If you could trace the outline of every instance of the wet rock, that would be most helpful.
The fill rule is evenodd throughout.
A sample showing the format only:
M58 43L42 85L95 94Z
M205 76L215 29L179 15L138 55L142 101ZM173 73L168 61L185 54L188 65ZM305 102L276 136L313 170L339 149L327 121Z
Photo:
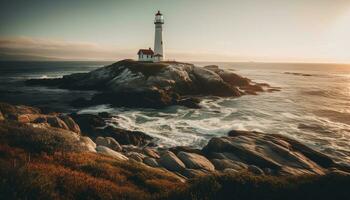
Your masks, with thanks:
M132 144L130 145L140 146L144 146L151 142L153 138L150 136L142 132L138 131L130 131L110 126L106 127L107 128L97 130L93 133L96 135L106 137L111 137L118 141L120 144L125 145Z
M140 89L129 90L105 92L95 94L92 98L90 102L91 105L98 105L107 103L117 107L124 106L122 107L143 108L164 108L164 107L176 104L177 100L178 99L174 99L172 94L164 90L156 88L151 88L147 89L138 90Z
M107 147L103 146L97 146L96 149L97 152L105 155L110 156L114 158L119 160L126 161L128 160L128 158L122 154L111 149Z
M189 97L187 98L183 98L177 101L177 105L184 106L188 108L198 109L202 107L199 105L200 101L200 99L198 98Z
M169 170L170 171L181 172L184 168L185 170L185 165L175 154L170 151L166 151L162 153L161 156L159 160L160 165Z
M144 163L149 166L152 167L156 168L160 167L160 166L156 160L156 159L150 157L146 157L143 159L143 163Z
M178 158L185 164L187 168L194 169L203 169L209 171L214 171L215 169L214 165L206 158L205 157L198 154L192 153L183 152L179 152L177 155Z
M96 115L90 114L80 114L72 113L70 116L79 126L81 130L81 132L93 138L99 137L98 136L95 131L99 128L106 126L105 120Z
M109 119L113 117L113 115L107 112L102 112L98 113L98 116L106 119Z
M96 140L96 144L99 145L107 147L115 151L122 151L122 147L121 146L114 138L108 137L97 137Z

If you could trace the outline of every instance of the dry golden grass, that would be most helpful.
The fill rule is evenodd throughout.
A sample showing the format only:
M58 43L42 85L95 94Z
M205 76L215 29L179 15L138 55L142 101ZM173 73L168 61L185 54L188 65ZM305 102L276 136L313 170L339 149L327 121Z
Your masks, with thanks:
M185 185L176 178L160 170L149 168L133 162L123 162L117 161L108 157L92 153L69 153L62 155L58 154L50 155L32 155L31 161L25 160L28 153L18 148L12 148L6 145L0 145L0 153L1 157L0 162L1 167L0 170L1 179L0 188L0 199L151 199L161 195L165 195L175 188L181 188ZM16 165L14 165L14 160L16 160Z

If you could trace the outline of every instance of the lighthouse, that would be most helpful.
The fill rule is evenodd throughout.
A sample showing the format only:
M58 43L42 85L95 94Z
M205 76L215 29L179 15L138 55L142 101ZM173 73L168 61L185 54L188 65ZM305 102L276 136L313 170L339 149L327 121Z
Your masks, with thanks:
M162 35L164 20L163 15L162 15L159 10L155 15L155 19L154 21L155 27L155 31L154 50L154 54L153 58L155 62L158 62L163 60L164 58L163 46L164 44L163 40Z

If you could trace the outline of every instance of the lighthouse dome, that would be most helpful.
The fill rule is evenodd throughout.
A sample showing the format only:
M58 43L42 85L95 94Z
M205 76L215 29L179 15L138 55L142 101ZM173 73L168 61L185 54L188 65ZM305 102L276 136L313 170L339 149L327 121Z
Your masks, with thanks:
M164 18L162 14L161 14L159 10L155 15L155 19L154 23L157 24L164 24Z

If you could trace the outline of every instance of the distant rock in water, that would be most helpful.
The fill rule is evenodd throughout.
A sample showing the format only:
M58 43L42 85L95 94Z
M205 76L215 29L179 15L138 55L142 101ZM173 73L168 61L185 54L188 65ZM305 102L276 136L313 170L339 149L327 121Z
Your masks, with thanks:
M314 76L311 74L300 73L292 72L284 72L284 74L288 74L298 76Z
M187 96L205 96L209 95L225 97L237 97L246 94L254 94L265 91L264 88L270 87L266 84L258 84L251 81L250 79L242 77L230 71L223 70L216 66L198 67L192 64L176 62L162 62L158 63L142 62L131 60L122 60L111 65L103 67L88 73L78 73L65 76L59 79L36 79L28 80L26 83L30 85L41 85L66 89L83 90L96 90L101 91L89 100L80 98L71 103L74 106L87 106L107 103L116 106L158 108L173 105L181 105L193 108L198 108L199 99Z

